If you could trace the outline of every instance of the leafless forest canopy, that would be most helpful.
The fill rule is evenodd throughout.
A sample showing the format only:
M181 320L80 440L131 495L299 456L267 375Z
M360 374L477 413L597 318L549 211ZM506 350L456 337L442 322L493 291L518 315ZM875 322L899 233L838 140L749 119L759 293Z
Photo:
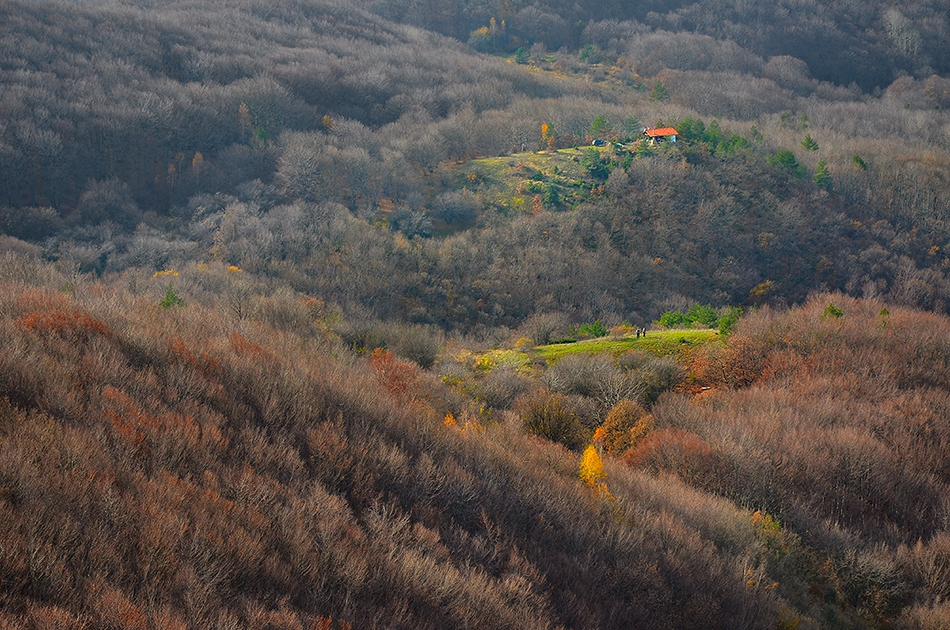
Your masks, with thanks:
M950 82L942 76L946 23L928 4L901 7L799 4L769 13L738 7L711 15L708 6L639 6L632 16L608 3L585 15L559 6L499 7L497 16L485 16L463 3L368 6L382 18L350 3L157 4L153 6L6 2L2 7L0 125L0 230L40 247L42 255L100 275L148 265L155 270L216 258L364 315L465 331L517 326L533 313L562 311L577 321L645 321L695 300L716 305L749 303L751 291L768 281L772 303L798 303L815 289L839 290L942 312L947 306L946 150ZM498 204L487 187L466 186L447 167L457 161L543 148L542 124L557 147L583 145L597 134L620 140L657 123L682 124L701 121L678 150L605 167L610 174L582 205L544 196L537 214ZM453 35L488 32L487 57L457 40L386 20L416 23L422 16L443 21L419 25ZM792 151L795 169L768 159ZM841 77L825 65L840 62L855 74ZM516 46L523 64L498 60ZM813 182L820 161L827 179ZM817 150L802 149L806 134Z
M539 628L884 628L936 630L950 624L950 49L947 9L939 2L798 2L357 0L105 1L0 0L0 630L44 628ZM575 356L519 367L479 363L471 352L546 343L595 325L620 332L694 305L745 310L736 328L716 342L662 358L638 352ZM677 143L638 143L644 126L677 128Z

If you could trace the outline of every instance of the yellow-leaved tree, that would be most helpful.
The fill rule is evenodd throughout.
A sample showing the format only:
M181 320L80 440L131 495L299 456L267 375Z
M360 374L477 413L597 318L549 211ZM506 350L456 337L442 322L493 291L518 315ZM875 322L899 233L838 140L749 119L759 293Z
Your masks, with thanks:
M595 487L606 479L603 463L596 449L593 445L588 445L582 456L579 472L580 479L589 486Z
M579 471L579 477L585 484L593 488L599 497L615 502L615 498L610 492L605 481L607 477L602 460L595 445L588 445L582 456Z

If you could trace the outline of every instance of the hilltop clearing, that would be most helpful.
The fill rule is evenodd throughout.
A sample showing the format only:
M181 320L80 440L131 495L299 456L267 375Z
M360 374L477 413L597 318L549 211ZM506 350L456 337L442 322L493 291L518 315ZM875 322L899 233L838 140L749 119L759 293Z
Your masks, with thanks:
M585 340L574 343L561 343L542 346L536 349L538 356L550 362L554 362L561 357L579 353L588 354L606 353L618 355L630 350L647 353L660 357L667 356L675 357L680 360L685 359L684 354L697 347L718 341L720 337L716 331L708 330L652 330L641 338L632 333L627 333L621 338L614 337Z
M606 177L595 177L585 165L599 165L610 160L608 152L599 148L589 147L547 151L515 153L509 156L472 159L460 165L449 165L449 171L455 179L454 188L473 191L488 204L513 215L553 210L571 209L591 199ZM595 173L599 176L610 171L602 170Z

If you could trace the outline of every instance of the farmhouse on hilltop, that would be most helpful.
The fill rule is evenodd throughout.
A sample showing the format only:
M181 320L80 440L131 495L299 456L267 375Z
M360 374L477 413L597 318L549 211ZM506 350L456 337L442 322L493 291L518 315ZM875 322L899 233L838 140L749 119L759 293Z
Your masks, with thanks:
M658 145L667 139L672 143L676 143L678 133L676 129L671 127L666 127L664 128L656 128L644 129L643 133L650 141L654 145Z

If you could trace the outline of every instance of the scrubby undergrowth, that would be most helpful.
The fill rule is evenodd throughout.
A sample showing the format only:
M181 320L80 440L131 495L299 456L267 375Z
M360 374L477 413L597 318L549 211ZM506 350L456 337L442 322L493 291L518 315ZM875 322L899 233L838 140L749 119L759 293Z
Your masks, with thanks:
M939 628L948 558L945 377L950 321L934 316L834 296L817 298L801 310L750 315L725 347L713 346L693 363L688 387L713 387L698 395L666 394L645 411L632 403L608 417L606 430L635 429L632 442L612 442L597 485L578 479L579 453L525 434L496 385L497 413L480 418L457 388L384 350L360 358L320 326L285 332L194 299L163 309L159 285L136 296L116 284L60 275L47 264L7 255L0 304L0 620L6 628L58 627L487 628L686 627L765 628L781 623L813 627L891 623L903 627ZM842 311L842 317L824 317L829 299Z

